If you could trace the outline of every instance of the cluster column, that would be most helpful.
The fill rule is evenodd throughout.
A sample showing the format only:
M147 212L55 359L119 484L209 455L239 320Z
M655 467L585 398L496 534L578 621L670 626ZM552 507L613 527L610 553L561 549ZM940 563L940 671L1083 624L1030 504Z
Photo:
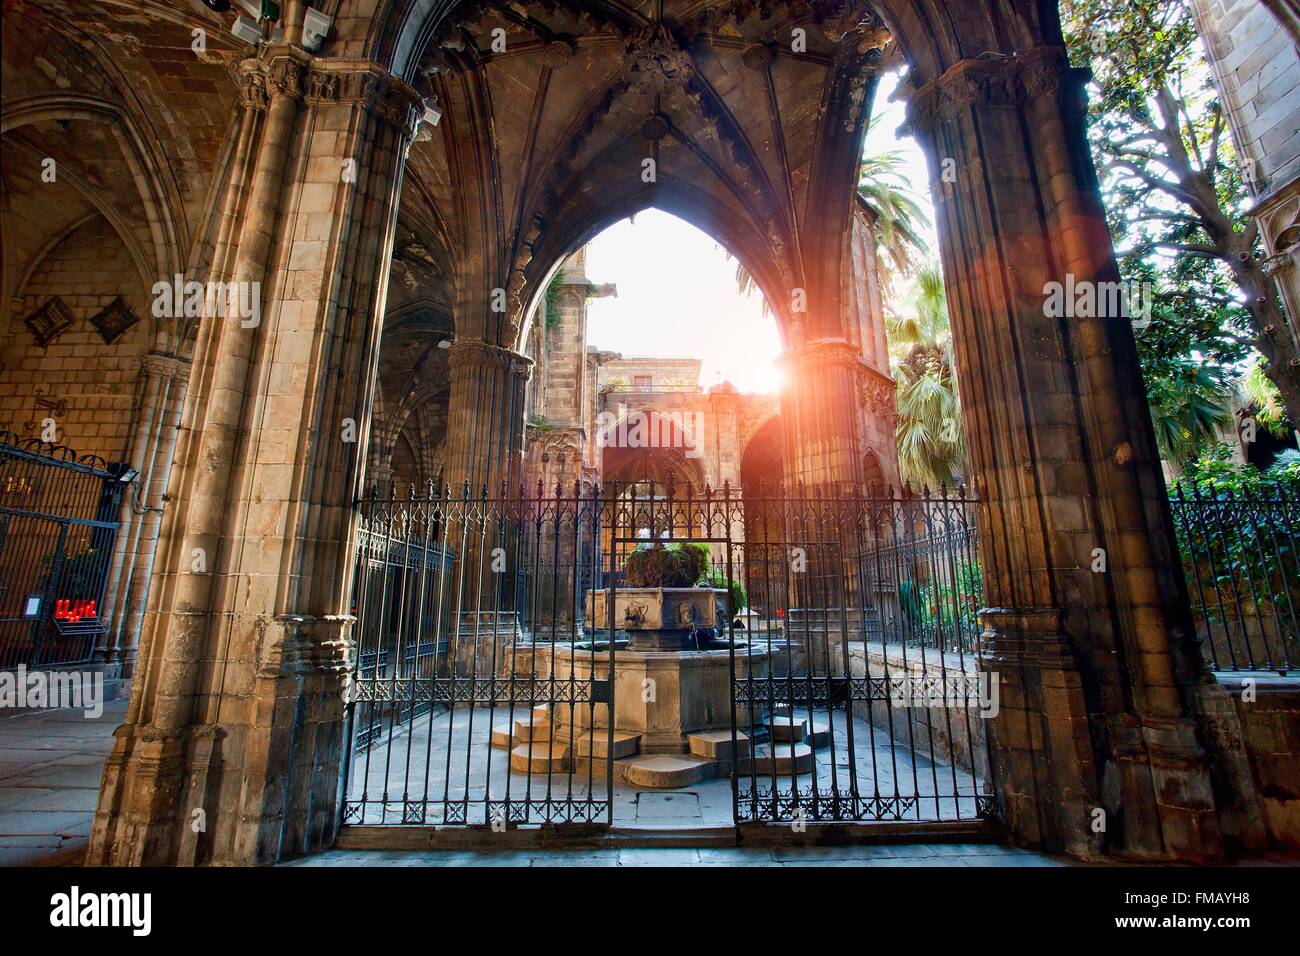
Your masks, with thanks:
M111 626L102 650L103 659L124 679L132 676L165 505L165 501L191 367L189 360L152 352L143 358L130 462L140 473L134 490L129 490L123 505L123 521L107 591L111 605Z
M372 63L314 59L295 46L277 46L238 66L242 108L231 131L233 153L212 230L216 237L211 272L198 278L234 286L240 298L210 297L198 330L193 374L185 407L129 709L106 768L87 859L94 864L262 863L330 844L336 825L349 645L355 497L362 480L403 162L423 111L421 97ZM232 300L257 306L232 313Z
M787 351L777 359L785 382L781 395L781 414L784 437L784 472L788 490L801 485L808 490L859 492L862 478L863 437L861 433L863 415L860 406L861 383L869 370L859 350L845 339L817 339Z
M448 415L445 478L458 495L467 481L475 497L486 489L489 496L499 496L503 487L515 493L522 478L522 456L525 425L524 414L526 390L533 364L532 360L509 349L477 340L458 340L450 351L451 389Z
M1133 335L1128 317L1058 310L1049 304L1053 282L1098 289L1119 279L1084 133L1083 74L1068 68L1064 51L1053 46L1006 57L962 61L914 93L910 120L929 156L958 368L957 373L980 513L980 550L990 607L984 611L985 665L999 681L999 709L989 732L1004 819L1017 841L1085 856L1107 852L1145 859L1206 859L1223 852L1208 763L1193 715L1199 686L1208 681L1191 628Z

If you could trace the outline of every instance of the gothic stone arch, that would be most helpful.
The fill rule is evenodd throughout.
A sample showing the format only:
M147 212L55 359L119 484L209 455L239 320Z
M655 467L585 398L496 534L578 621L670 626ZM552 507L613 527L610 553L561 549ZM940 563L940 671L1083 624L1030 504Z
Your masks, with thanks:
M1000 709L990 728L1003 819L1014 841L1089 857L1208 859L1223 852L1213 781L1225 795L1243 784L1203 734L1204 718L1232 719L1222 692L1206 675L1190 626L1129 326L1042 315L1047 282L1118 279L1084 136L1081 72L1069 68L1051 0L821 0L811 3L666 1L664 23L650 23L632 3L543 2L528 19L487 0L342 0L337 33L316 59L299 49L301 4L290 4L285 41L243 61L236 162L249 202L226 210L215 274L265 283L264 328L256 338L213 324L198 346L205 373L192 392L162 565L143 645L147 664L106 772L89 858L99 862L260 862L329 845L336 828L352 521L348 507L363 473L363 454L336 443L343 419L357 417L364 450L399 197L407 175L437 214L448 243L455 324L448 466L494 478L513 466L527 364L515 350L535 271L599 219L603 196L635 191L642 159L659 157L661 196L686 195L689 182L753 234L755 268L779 309L788 350L787 467L808 482L855 484L864 449L848 418L862 375L862 348L844 300L857 151L882 55L895 43L911 68L911 125L929 157L981 526L987 666L1000 681ZM198 804L221 808L203 836L192 834L177 809ZM201 579L185 571L191 548L215 554L216 573ZM493 396L486 419L455 419L474 394ZM435 95L444 115L438 128L419 127L424 105ZM506 30L509 52L494 56L485 39L494 26ZM1109 574L1092 574L1088 558L1097 547L1109 554ZM473 429L488 429L492 458L479 457ZM809 48L796 54L782 40L803 27ZM1104 835L1089 827L1097 807L1108 815ZM357 176L340 182L338 163L353 161ZM534 89L531 107L503 90ZM936 175L950 158L954 181Z

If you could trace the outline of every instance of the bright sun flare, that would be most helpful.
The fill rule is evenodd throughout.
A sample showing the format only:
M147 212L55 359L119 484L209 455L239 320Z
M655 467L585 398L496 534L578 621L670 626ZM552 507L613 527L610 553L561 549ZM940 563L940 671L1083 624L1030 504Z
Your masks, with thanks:
M735 281L735 263L712 238L678 218L655 209L617 223L590 241L586 271L592 282L614 282L618 288L618 297L590 300L588 343L629 356L701 358L701 385L706 388L727 380L741 391L768 392L777 390L780 377L773 362L782 350L774 318L763 314L761 294L739 295Z

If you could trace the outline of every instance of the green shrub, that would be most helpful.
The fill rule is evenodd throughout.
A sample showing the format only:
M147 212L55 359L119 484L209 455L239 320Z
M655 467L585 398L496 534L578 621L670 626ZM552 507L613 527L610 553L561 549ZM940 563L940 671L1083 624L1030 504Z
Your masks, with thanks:
M721 570L710 569L706 577L706 582L710 587L729 590L731 599L731 612L736 613L747 606L747 593L742 583L727 578Z
M1252 616L1267 617L1273 608L1286 609L1300 605L1300 557L1296 552L1289 505L1278 502L1300 497L1300 462L1293 456L1284 456L1268 470L1232 462L1228 446L1220 446L1185 469L1177 489L1170 488L1176 535L1195 611L1200 604L1206 618L1205 625Z
M657 541L651 548L639 548L628 555L624 567L625 585L631 587L678 588L694 586L703 574L705 561L697 549L671 545L667 547Z

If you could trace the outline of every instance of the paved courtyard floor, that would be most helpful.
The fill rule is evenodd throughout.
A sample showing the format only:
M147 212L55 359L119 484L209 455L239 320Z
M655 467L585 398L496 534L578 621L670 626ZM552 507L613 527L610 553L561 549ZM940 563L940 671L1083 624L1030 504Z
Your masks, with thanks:
M994 844L905 844L831 847L751 848L614 848L562 850L538 849L507 851L410 851L332 850L283 864L287 866L328 867L691 867L779 867L802 866L865 867L1058 867L1072 864L1065 859Z
M0 718L0 866L35 865L80 865L84 858L104 762L112 746L113 732L123 719L128 701L124 699L105 703L102 715L89 719L82 711L73 709L47 710Z
M104 760L112 746L112 733L124 717L126 701L106 703L102 716L92 720L73 710L47 711L0 719L0 866L79 866L83 861ZM609 847L572 849L452 850L448 851L335 849L288 862L284 866L330 867L373 866L458 867L572 866L609 867L753 866L978 867L1050 867L1072 865L1069 860L991 843L909 843L830 847ZM1244 864L1287 865L1296 861L1255 859Z
M511 771L508 750L490 745L491 728L511 725L508 708L460 707L453 713L426 714L394 726L387 726L369 749L358 753L349 779L350 824L375 824L488 822L487 801L521 801L526 793L533 802L526 822L542 823L551 801L576 808L586 800L605 801L609 795L606 765L602 759L577 758L571 768ZM814 752L810 772L797 775L742 774L740 791L788 797L796 782L802 793L850 795L854 784L863 807L863 818L897 822L976 820L976 794L983 792L983 784L969 773L890 736L855 715L850 738L844 712L819 709L812 713L813 722L834 731ZM613 790L614 825L655 829L729 826L733 823L732 786L728 776L715 776L673 789L643 789L620 781L616 772ZM541 761L570 741L561 733L555 741L514 742ZM789 744L775 744L777 754L788 752Z

